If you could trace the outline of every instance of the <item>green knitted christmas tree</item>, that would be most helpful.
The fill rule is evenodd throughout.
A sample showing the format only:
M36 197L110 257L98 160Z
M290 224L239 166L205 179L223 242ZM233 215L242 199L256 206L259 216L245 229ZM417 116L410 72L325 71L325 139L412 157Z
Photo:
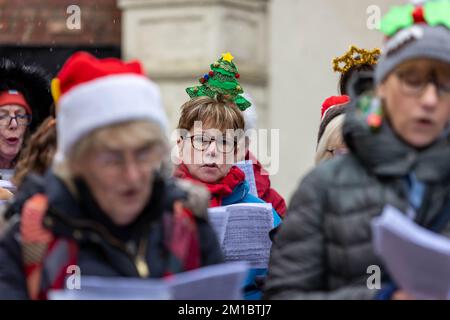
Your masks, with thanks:
M229 52L221 55L223 56L216 62L211 65L211 71L198 80L202 85L187 88L186 91L191 98L203 96L208 96L215 99L219 95L235 103L241 111L243 111L252 105L250 102L240 95L244 92L238 81L240 76L237 67L232 61L234 58Z

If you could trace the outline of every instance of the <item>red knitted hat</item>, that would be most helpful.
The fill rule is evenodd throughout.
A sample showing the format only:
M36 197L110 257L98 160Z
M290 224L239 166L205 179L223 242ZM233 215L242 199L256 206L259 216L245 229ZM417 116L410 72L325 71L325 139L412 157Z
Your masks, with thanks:
M27 114L31 115L32 111L23 94L16 90L5 90L7 91L0 92L0 107L8 105L16 105L20 106L24 108Z

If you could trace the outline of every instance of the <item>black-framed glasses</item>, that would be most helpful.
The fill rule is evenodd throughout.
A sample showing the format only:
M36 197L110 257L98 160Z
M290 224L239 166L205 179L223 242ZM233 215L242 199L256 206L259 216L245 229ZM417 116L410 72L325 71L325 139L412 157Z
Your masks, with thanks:
M32 117L31 116L26 114L24 115L19 114L14 116L6 115L0 115L0 126L3 127L8 127L11 123L13 119L15 119L18 125L21 126L27 126L31 124Z
M436 72L432 72L428 75L424 75L417 73L408 72L404 72L398 71L396 75L400 81L401 89L403 93L408 95L419 96L423 94L429 83L432 83L435 87L439 96L443 98L450 99L450 76L445 76L440 78Z
M190 139L193 148L199 151L205 151L210 145L214 141L216 142L217 150L222 153L227 153L231 152L235 149L237 142L235 138L226 137L226 136L211 137L207 135L199 134L197 135L185 136L184 139Z

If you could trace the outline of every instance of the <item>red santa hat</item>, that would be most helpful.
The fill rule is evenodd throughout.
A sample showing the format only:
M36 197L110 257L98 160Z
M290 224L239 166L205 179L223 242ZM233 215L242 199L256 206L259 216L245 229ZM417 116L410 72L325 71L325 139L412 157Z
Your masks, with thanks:
M323 102L321 112L321 120L319 128L317 143L319 142L327 126L333 119L339 115L344 113L346 109L346 104L350 101L350 97L345 95L340 96L332 96L328 98Z
M331 96L325 100L322 104L321 115L321 120L323 120L326 114L329 109L339 105L348 103L350 100L349 96L345 95L340 95L342 96Z
M72 147L79 139L95 129L117 123L133 120L147 120L159 124L163 131L167 131L167 118L161 102L158 86L147 78L140 63L136 61L127 63L115 58L98 59L86 52L78 52L71 56L51 84L52 94L56 103L58 144L56 161L60 161L66 157Z

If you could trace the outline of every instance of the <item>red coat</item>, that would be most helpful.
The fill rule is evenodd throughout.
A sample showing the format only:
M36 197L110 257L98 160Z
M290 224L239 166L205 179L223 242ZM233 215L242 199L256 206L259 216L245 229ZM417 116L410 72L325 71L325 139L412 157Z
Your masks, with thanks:
M245 158L247 160L252 160L258 197L268 203L271 203L273 207L280 216L280 217L284 218L286 213L286 204L284 198L277 192L272 188L270 180L269 175L262 166L255 156L248 151ZM262 173L265 172L265 174Z

